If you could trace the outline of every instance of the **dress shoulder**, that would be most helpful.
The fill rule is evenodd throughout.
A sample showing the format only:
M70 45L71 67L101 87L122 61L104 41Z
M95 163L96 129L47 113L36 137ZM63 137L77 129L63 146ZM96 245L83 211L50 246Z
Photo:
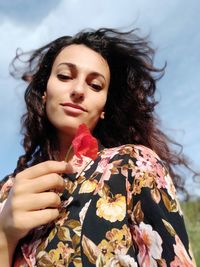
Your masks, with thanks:
M145 158L145 156L148 156L148 160L150 158L156 158L157 160L161 160L157 154L151 149L147 147L142 145L129 144L125 144L115 147L108 148L104 148L99 152L105 154L106 154L110 156L114 156L117 154L124 156L122 155L130 155L130 157L133 157L139 155L139 154Z
M166 173L166 168L165 164L156 153L156 152L149 148L145 146L141 145L127 144L123 144L125 145L117 146L119 147L105 148L100 151L100 157L106 158L106 157L110 159L111 160L117 157L119 159L124 159L128 163L132 163L137 169L138 172L141 167L141 171L156 172L160 175L162 175Z

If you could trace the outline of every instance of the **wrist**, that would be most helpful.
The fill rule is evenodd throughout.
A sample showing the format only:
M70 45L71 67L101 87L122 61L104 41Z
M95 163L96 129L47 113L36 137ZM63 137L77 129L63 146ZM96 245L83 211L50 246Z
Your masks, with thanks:
M2 266L7 267L13 266L12 265L12 260L15 248L17 243L13 242L14 241L9 241L5 233L1 230L0 231L0 257Z

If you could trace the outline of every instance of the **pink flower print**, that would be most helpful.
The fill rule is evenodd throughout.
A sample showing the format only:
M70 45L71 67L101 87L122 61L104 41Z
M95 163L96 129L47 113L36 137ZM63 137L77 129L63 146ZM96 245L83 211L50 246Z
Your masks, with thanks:
M157 161L159 158L157 154L152 150L149 148L145 147L141 145L139 146L135 146L139 149L137 150L140 150L142 155L145 159L149 159L152 163L152 164L157 162Z
M176 235L175 234L175 238L176 244L172 246L174 246L174 251L176 255L173 262L170 263L170 267L178 267L182 266L187 267L194 267L194 265L191 259L187 253L185 248L179 237Z
M94 192L94 194L97 194L104 186L104 181L105 181L109 180L111 175L110 166L112 166L112 164L108 164L106 168L105 167L104 171Z
M106 149L104 149L101 154L101 158L103 159L104 158L110 158L108 159L115 157L113 156L117 155L121 147L124 147L122 146L118 147L117 147Z
M127 178L126 180L126 185L127 199L127 205L129 205L131 203L132 197L131 185L128 180Z
M73 171L76 172L77 172L77 177L81 175L80 174L84 175L83 174L82 172L85 171L90 168L90 166L95 162L90 158L85 156L81 156L81 158L78 158L75 154L72 159L71 163L73 167Z
M138 258L139 266L144 267L149 267L149 266L153 267L157 267L157 263L156 260L161 260L162 248L162 240L160 236L156 231L152 229L152 226L142 222L137 226L133 226L133 238L137 244L139 249Z
M176 194L176 190L171 178L169 174L168 173L165 177L166 184L166 188L168 193L173 200L177 198Z
M22 251L23 255L26 260L26 261L30 267L35 267L36 265L36 250L39 245L41 242L40 238L39 240L35 241L32 243L28 245L29 244L24 244L22 247ZM20 266L22 266L21 264Z
M138 265L135 261L134 258L133 258L128 255L118 254L120 255L116 255L109 260L109 262L104 266L107 267L121 267L119 266L128 267L138 267Z
M157 188L161 189L159 188L166 188L167 186L167 182L163 173L161 176L157 175L156 178L156 180Z
M83 222L88 209L91 202L91 200L89 200L84 206L81 210L80 214L79 212L79 216L80 220L82 226L83 224Z
M118 171L117 167L119 167L121 162L121 160L116 160L118 161L113 161L112 163L106 164L105 160L104 162L105 166L101 177L94 193L94 194L98 193L98 191L102 189L104 185L104 181L108 181L113 173L118 173ZM105 159L108 160L108 159L109 158ZM97 168L98 170L98 167Z
M152 172L152 165L151 161L147 160L140 156L138 156L137 159L136 164L142 173L143 172Z
M110 158L108 157L104 157L106 158L102 158L98 164L96 171L96 172L103 173L105 169L109 162Z

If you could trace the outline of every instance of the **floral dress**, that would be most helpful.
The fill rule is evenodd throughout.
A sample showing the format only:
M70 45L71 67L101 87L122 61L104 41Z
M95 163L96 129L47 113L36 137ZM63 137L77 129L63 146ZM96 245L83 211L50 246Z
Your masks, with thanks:
M153 151L141 145L123 145L123 146L101 150L96 160L92 160L86 157L78 158L74 157L73 164L76 168L76 173L64 176L66 186L64 192L61 196L62 204L59 218L52 223L32 230L29 235L22 239L17 246L14 261L14 267L36 266L41 267L55 266L84 267L96 266L101 267L135 267L139 266L144 267L163 267L167 266L174 267L194 267L189 252L189 243L180 207L176 197L175 189L171 179L163 163ZM2 187L0 195L3 209L7 194L15 178L10 178Z

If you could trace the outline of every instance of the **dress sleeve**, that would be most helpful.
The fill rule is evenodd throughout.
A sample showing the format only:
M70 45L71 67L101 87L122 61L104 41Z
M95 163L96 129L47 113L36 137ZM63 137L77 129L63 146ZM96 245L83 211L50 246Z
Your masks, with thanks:
M181 266L188 267L193 267L195 266L189 253L189 243L182 212L177 198L175 189L172 180L163 163L153 151L145 147L139 146L135 150L133 155L129 158L129 177L127 183L127 195L128 209L131 233L136 253L139 266L143 267L152 266L163 266L177 267Z

